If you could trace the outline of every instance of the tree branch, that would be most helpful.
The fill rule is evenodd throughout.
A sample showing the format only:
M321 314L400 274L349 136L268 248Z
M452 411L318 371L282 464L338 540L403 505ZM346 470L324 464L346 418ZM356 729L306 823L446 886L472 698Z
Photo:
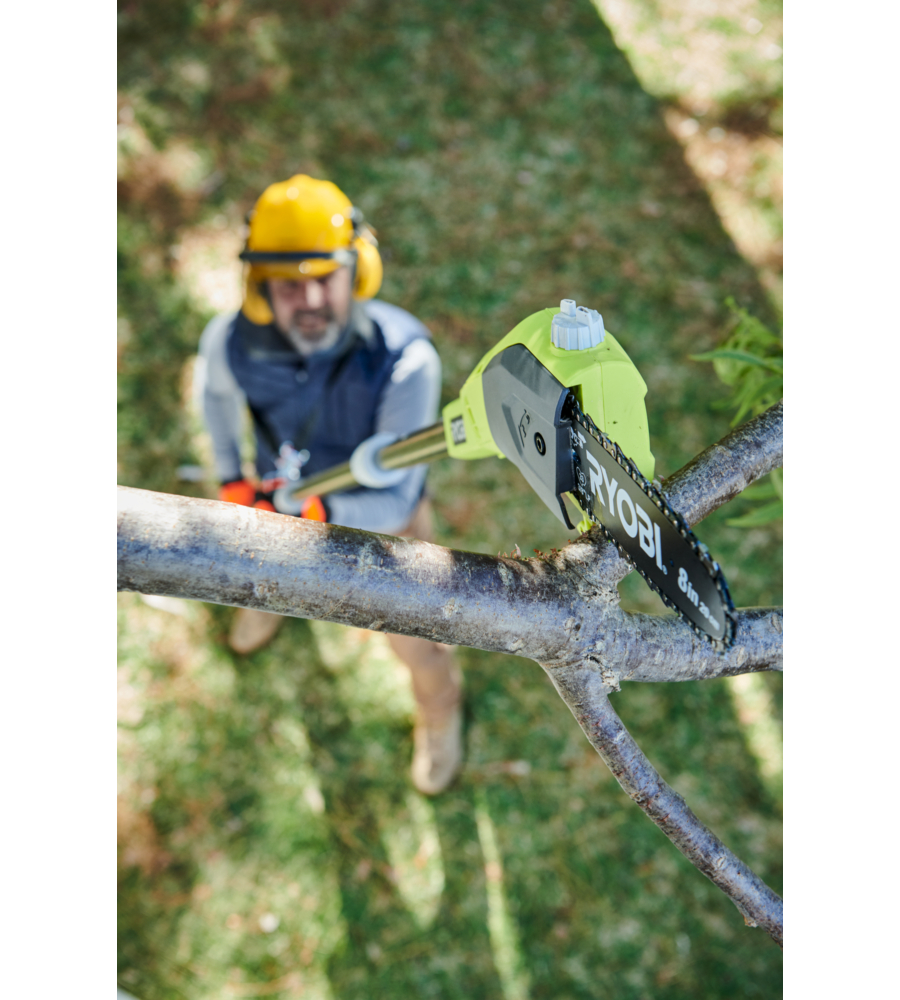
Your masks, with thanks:
M664 490L669 501L691 525L696 524L719 507L733 499L754 482L783 464L783 400L738 428L699 454L680 470L664 482Z
M536 560L528 563L451 550L422 541L390 537L214 501L194 499L119 487L119 589L175 596L335 622L501 652L532 656L536 651L552 659L578 634L590 612L585 591L577 586L560 587L559 571Z
M600 544L594 529L553 556L519 561L451 550L417 540L393 538L232 505L119 487L119 589L241 606L525 656L540 662L592 743L627 792L686 857L730 897L751 926L762 926L782 944L782 901L708 830L652 767L615 714L606 695L623 681L679 681L782 668L782 613L780 609L739 610L735 645L724 655L717 654L676 617L630 614L619 609L616 583L631 570L612 545ZM781 463L781 403L706 450L666 483L667 496L691 523L697 521Z
M564 668L544 666L552 682L578 722L591 744L609 767L623 789L693 865L718 886L732 901L744 917L747 926L762 926L779 946L783 947L783 900L725 846L695 815L680 796L661 777L640 749L613 709L602 681L596 670L586 664Z
M746 608L735 611L736 639L726 655L717 654L707 642L699 638L673 615L659 616L620 611L607 613L607 628L602 641L595 644L590 655L602 664L607 686L617 691L622 681L645 682L671 682L706 679L770 670L780 672L783 668L783 610L779 608Z
M639 680L680 680L782 668L781 613L777 611L743 611L736 645L721 657L674 616L636 615L620 610L615 589L595 589L573 570L565 551L546 559L514 560L451 550L417 540L394 538L223 503L119 487L119 589L247 607L524 656L543 662L597 657L612 678Z

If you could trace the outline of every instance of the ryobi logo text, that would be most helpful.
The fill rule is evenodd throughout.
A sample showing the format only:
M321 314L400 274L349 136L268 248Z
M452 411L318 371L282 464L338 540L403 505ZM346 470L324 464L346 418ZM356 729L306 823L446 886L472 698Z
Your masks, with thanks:
M637 537L642 550L649 558L654 559L659 570L665 575L668 571L663 561L659 526L652 522L649 516L640 504L631 497L615 478L610 478L605 468L601 467L592 454L586 449L584 436L575 431L590 465L590 488L600 502L613 516L617 516L626 534L632 538Z

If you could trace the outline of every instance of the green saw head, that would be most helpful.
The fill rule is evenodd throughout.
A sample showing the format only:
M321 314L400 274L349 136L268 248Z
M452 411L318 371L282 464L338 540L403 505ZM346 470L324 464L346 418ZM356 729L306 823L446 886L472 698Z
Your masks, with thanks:
M562 300L559 310L545 308L522 321L482 358L461 389L460 397L443 408L443 422L449 455L462 460L495 456L511 458L551 510L566 524L570 524L560 497L568 456L568 432L560 428L562 407L571 390L581 407L650 481L654 477L655 461L651 451L645 403L646 383L618 341L605 328L598 312L577 306L573 300Z

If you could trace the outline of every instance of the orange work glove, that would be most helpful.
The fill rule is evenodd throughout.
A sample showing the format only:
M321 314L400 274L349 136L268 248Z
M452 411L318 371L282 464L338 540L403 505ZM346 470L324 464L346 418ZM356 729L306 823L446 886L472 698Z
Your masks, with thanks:
M276 512L276 508L270 500L264 497L262 497L253 504L254 508L274 512Z
M329 520L326 508L321 498L317 496L312 496L303 501L300 517L325 523Z
M241 479L222 484L219 491L219 501L248 506L253 506L256 500L257 491L255 486L245 479Z

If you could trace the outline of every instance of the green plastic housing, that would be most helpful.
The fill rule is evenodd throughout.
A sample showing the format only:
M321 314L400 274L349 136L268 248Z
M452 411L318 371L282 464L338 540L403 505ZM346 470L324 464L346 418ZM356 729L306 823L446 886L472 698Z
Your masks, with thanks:
M483 395L482 374L493 357L513 344L522 344L565 386L573 390L581 407L638 467L645 477L652 480L655 472L655 459L650 449L645 400L647 387L636 367L616 339L606 330L603 342L596 347L580 350L565 350L551 344L551 322L559 309L540 310L522 321L482 358L463 386L459 397L444 408L442 416L449 454L454 458L467 460L493 456L504 457L497 447L490 433ZM459 431L459 418L462 418L465 441Z

